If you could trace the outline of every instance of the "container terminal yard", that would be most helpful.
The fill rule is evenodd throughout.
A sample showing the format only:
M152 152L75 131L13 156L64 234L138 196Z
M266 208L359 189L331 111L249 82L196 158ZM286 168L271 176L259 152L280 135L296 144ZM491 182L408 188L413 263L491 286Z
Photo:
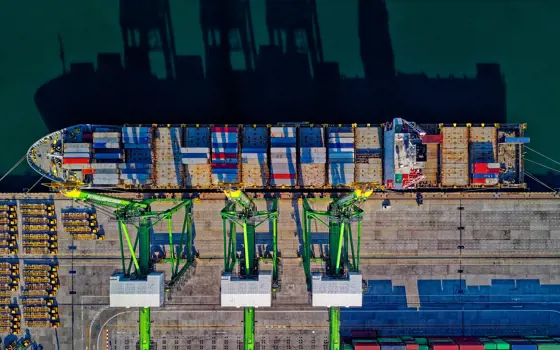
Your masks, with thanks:
M560 197L554 194L534 193L423 193L423 205L418 206L415 194L373 193L362 205L363 215L359 269L365 282L362 308L340 308L340 341L352 344L352 339L376 331L379 337L481 336L539 336L560 334L559 310L560 278L558 249L560 244ZM136 349L139 341L139 308L110 307L110 276L122 269L117 219L103 207L68 199L59 193L40 194L2 194L2 207L16 205L17 227L15 244L5 244L2 261L11 265L2 266L7 276L18 266L19 283L7 283L3 291L20 310L19 329L29 329L32 338L46 349ZM192 206L194 263L166 293L162 307L151 307L151 339L153 349L242 349L244 340L244 312L241 308L221 306L220 283L224 268L224 242L221 210L228 204L225 194L201 194ZM302 250L304 200L295 194L277 200L278 277L271 294L271 307L254 308L254 349L329 349L329 312L326 306L313 306L306 284L306 273ZM167 281L172 276L167 223L165 219L151 228L151 254L154 271L164 272ZM29 241L23 223L28 216L30 204L43 204L45 209L35 209L51 221L49 239ZM319 258L328 253L329 231L315 221L311 228L311 271L326 271ZM274 242L269 224L256 228L256 255L264 260L259 265L260 274L272 270L269 253ZM173 243L178 242L186 208L182 208L172 220ZM178 194L147 194L119 193L118 197L127 199L182 197ZM315 210L326 210L329 200L325 198L309 198L308 203ZM37 298L42 306L26 314L26 302ZM173 207L171 202L154 202L151 209L160 211ZM254 200L260 210L267 210L266 200ZM47 277L44 283L33 284L33 278ZM243 242L243 233L237 230L237 242ZM243 244L238 244L237 255L242 256Z
M380 127L295 125L291 126L149 126L118 127L83 125L54 132L33 145L26 156L30 166L44 177L50 193L0 194L0 219L2 224L3 316L4 348L84 349L406 349L556 349L560 344L559 316L560 280L558 248L560 240L560 194L525 192L524 149L530 140L523 135L524 125L420 125L398 118Z

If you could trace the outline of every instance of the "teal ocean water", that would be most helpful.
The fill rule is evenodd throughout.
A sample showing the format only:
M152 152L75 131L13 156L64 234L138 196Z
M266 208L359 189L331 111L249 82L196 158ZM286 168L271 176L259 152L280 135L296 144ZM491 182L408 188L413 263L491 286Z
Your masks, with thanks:
M474 76L477 62L499 63L506 80L507 117L509 122L527 122L532 147L557 159L555 147L557 143L555 132L560 129L560 100L558 96L558 78L560 74L560 49L558 16L560 12L560 0L387 0L389 15L389 26L397 70L409 73L424 72L429 76L452 74ZM116 0L77 1L63 0L41 1L6 1L0 14L0 27L2 34L2 48L0 56L0 113L2 125L0 174L6 172L26 151L30 144L45 134L47 129L34 104L33 96L37 88L62 72L58 35L62 38L66 62L95 62L98 52L123 52L119 18L119 6ZM325 61L339 61L341 74L351 77L364 75L359 48L358 25L358 0L317 0L317 10ZM170 0L173 25L178 54L205 55L199 18L199 0ZM265 0L250 0L256 45L269 44L265 18ZM22 175L28 169L24 162L15 172ZM159 62L153 62L156 71Z

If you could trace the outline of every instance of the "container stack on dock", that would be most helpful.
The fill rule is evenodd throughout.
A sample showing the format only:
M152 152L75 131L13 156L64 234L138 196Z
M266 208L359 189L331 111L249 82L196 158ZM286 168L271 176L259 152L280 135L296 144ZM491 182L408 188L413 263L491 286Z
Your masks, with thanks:
M104 240L104 235L99 229L95 209L83 208L76 208L70 207L62 209L61 216L62 224L66 232L70 234L73 239L80 240Z
M243 127L243 133L241 155L242 183L246 186L250 186L263 187L268 185L269 172L268 171L268 153L267 153L269 142L268 129L265 127Z
M442 130L443 138L441 162L441 181L443 186L449 187L458 186L463 187L469 185L468 139L469 128L465 127L443 127Z
M378 127L368 127L356 127L355 130L355 175L356 173L355 182L358 183L374 183L381 184L383 171L382 172L381 145L381 129ZM347 144L346 142L342 144Z
M499 337L495 336L485 337L418 337L405 336L401 337L381 338L367 338L353 337L352 341L352 345L348 345L345 349L362 350L465 350L560 350L560 338L556 337L540 336L521 336L517 337L513 336Z
M297 177L297 154L296 127L271 127L270 130L271 134L270 139L271 146L270 151L270 184L273 186L292 186L296 185Z
M211 183L211 176L212 170L210 162L210 128L206 127L188 127L185 131L185 147L181 148L182 160L185 171L185 186L190 187L198 188L201 187L210 187Z
M18 305L16 304L8 303L8 305L0 305L0 332L3 334L12 334L16 335L20 333L21 325L21 317ZM8 350L8 347L4 348Z
M238 160L238 127L212 127L211 131L212 153L212 184L216 185L221 183L230 184L239 182L239 175L238 171L239 167Z
M55 297L60 284L58 274L58 265L54 263L50 264L40 263L25 263L23 271L23 278L24 282L22 302L23 306L23 315L27 327L52 327L57 328L60 324L57 305Z
M183 172L181 148L182 142L182 129L179 127L160 127L156 129L156 134L154 144L154 163L155 185L159 188L179 188L183 186Z
M6 202L0 202L0 251L2 251L6 254L17 254L18 250L17 244L18 234L18 220L17 203L15 202L4 201Z
M497 154L497 128L493 127L471 127L470 134L470 148L469 153L472 166L472 179L471 184L476 185L485 185L494 186L498 184L500 171L500 164L496 162Z
M309 127L303 126L299 128L299 148L300 152L299 185L312 188L324 186L326 181L326 170L327 154L325 144L324 129L321 127Z
M355 182L355 137L353 128L348 126L349 127L328 127L328 158L329 156L328 173L329 185L334 186L349 186Z
M49 254L55 256L58 252L57 222L54 204L46 202L34 202L20 201L20 210L22 217L22 252L26 254L44 255Z
M96 162L95 169L92 175L94 185L109 186L115 186L120 183L119 179L118 170L116 164L122 163L124 159L124 151L121 145L121 132L112 130L107 128L97 128L93 134L93 139L94 157ZM98 163L100 165L111 164L107 166L97 166Z
M122 127L122 137L125 154L126 163L116 165L120 170L120 180L125 185L130 185L143 186L151 183L152 171L152 145L153 141L152 134L152 129L149 127Z

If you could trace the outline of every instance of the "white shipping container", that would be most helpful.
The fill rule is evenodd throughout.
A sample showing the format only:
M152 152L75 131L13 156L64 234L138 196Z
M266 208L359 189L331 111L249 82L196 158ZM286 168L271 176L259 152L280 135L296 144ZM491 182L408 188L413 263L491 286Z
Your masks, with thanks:
M247 158L245 159L253 158L257 159L262 158L266 159L267 157L267 153L243 153L241 154L242 158Z
M328 142L331 144L332 143L354 143L354 138L329 138Z
M329 138L354 138L354 133L350 132L346 133L342 132L330 132L328 135Z
M211 165L200 165L185 165L185 183L187 187L207 187L211 185Z
M326 153L326 148L324 147L302 147L301 146L300 151L301 154L306 153Z
M120 132L94 132L93 134L93 138L120 138L121 134Z
M338 169L355 169L355 164L353 163L333 163L329 164L330 169L331 168Z
M80 170L86 168L90 168L91 164L64 164L62 165L63 169L76 170Z
M250 186L265 186L267 182L268 172L266 166L257 164L249 164L242 167L242 181L245 185Z
M271 177L270 182L270 184L274 186L295 186L296 182L295 180L291 179L272 179Z
M90 143L64 143L64 150L71 148L74 149L90 149L92 144Z
M293 153L295 154L297 150L297 148L295 147L271 147L270 152L273 153Z
M106 148L120 148L120 144L118 143L107 143L105 144Z
M293 159L283 158L271 158L270 160L271 164L294 164L295 166L296 161L295 156Z
M270 130L272 132L295 132L296 130L296 128L291 126L274 126L276 127L271 127Z
M329 153L335 153L350 152L354 152L354 148L329 148Z
M191 147L187 148L181 148L181 153L205 153L209 154L210 152L210 151L209 147Z
M99 174L95 173L94 175L93 173L93 179L118 179L119 175L117 174Z
M93 163L89 165L91 166L90 167L94 169L116 169L118 165L122 165L121 164L113 163Z
M119 170L115 168L116 169L97 169L95 170L95 174L117 174Z
M119 184L119 180L114 180L96 179L98 180L94 180L93 183L95 185L117 185Z
M182 164L208 164L209 162L210 161L206 158L183 158L181 161Z

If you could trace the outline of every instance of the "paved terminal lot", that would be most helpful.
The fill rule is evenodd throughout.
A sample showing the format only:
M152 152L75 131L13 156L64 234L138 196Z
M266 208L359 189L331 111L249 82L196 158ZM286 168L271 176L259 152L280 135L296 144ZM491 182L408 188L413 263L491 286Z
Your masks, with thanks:
M474 195L448 198L425 198L425 204L419 207L411 197L395 195L372 199L363 204L364 213L360 267L368 286L362 309L342 311L342 331L345 335L352 329L377 329L386 335L429 334L495 334L560 333L560 311L557 306L560 301L560 199L556 197L519 199L515 197L479 198ZM105 233L104 241L74 241L58 221L59 250L57 257L30 255L21 251L16 257L21 264L43 258L58 262L61 287L57 294L61 328L28 328L23 319L22 330L29 329L32 337L46 349L106 349L107 335L111 349L136 349L138 326L138 310L109 308L109 275L122 268L116 222L107 209L97 208L98 221ZM223 242L222 223L219 213L225 203L225 199L204 199L194 203L194 245L200 256L195 266L188 271L188 278L168 296L165 307L152 310L152 335L158 349L242 349L243 310L219 308L219 281L223 268ZM303 269L299 259L302 207L298 199L281 199L279 203L280 288L274 297L272 309L256 309L256 340L262 349L323 349L328 339L328 316L326 310L315 310L310 307ZM169 252L167 223L162 222L154 226L152 240L155 251ZM313 247L316 258L327 251L327 228L313 223ZM258 228L257 243L260 252L270 249L272 242L270 225L265 224ZM63 208L90 206L53 196L58 218ZM173 239L178 241L183 212L178 212L173 221ZM327 208L328 200L311 200L313 208L320 210ZM26 199L19 195L15 198L20 201L45 200L51 195L35 195ZM171 272L167 263L156 264L156 270ZM152 209L166 209L170 204L156 204ZM14 200L13 196L5 195L0 200ZM261 200L257 204L264 209L267 204ZM238 251L242 239L238 231ZM15 258L5 254L3 260Z

